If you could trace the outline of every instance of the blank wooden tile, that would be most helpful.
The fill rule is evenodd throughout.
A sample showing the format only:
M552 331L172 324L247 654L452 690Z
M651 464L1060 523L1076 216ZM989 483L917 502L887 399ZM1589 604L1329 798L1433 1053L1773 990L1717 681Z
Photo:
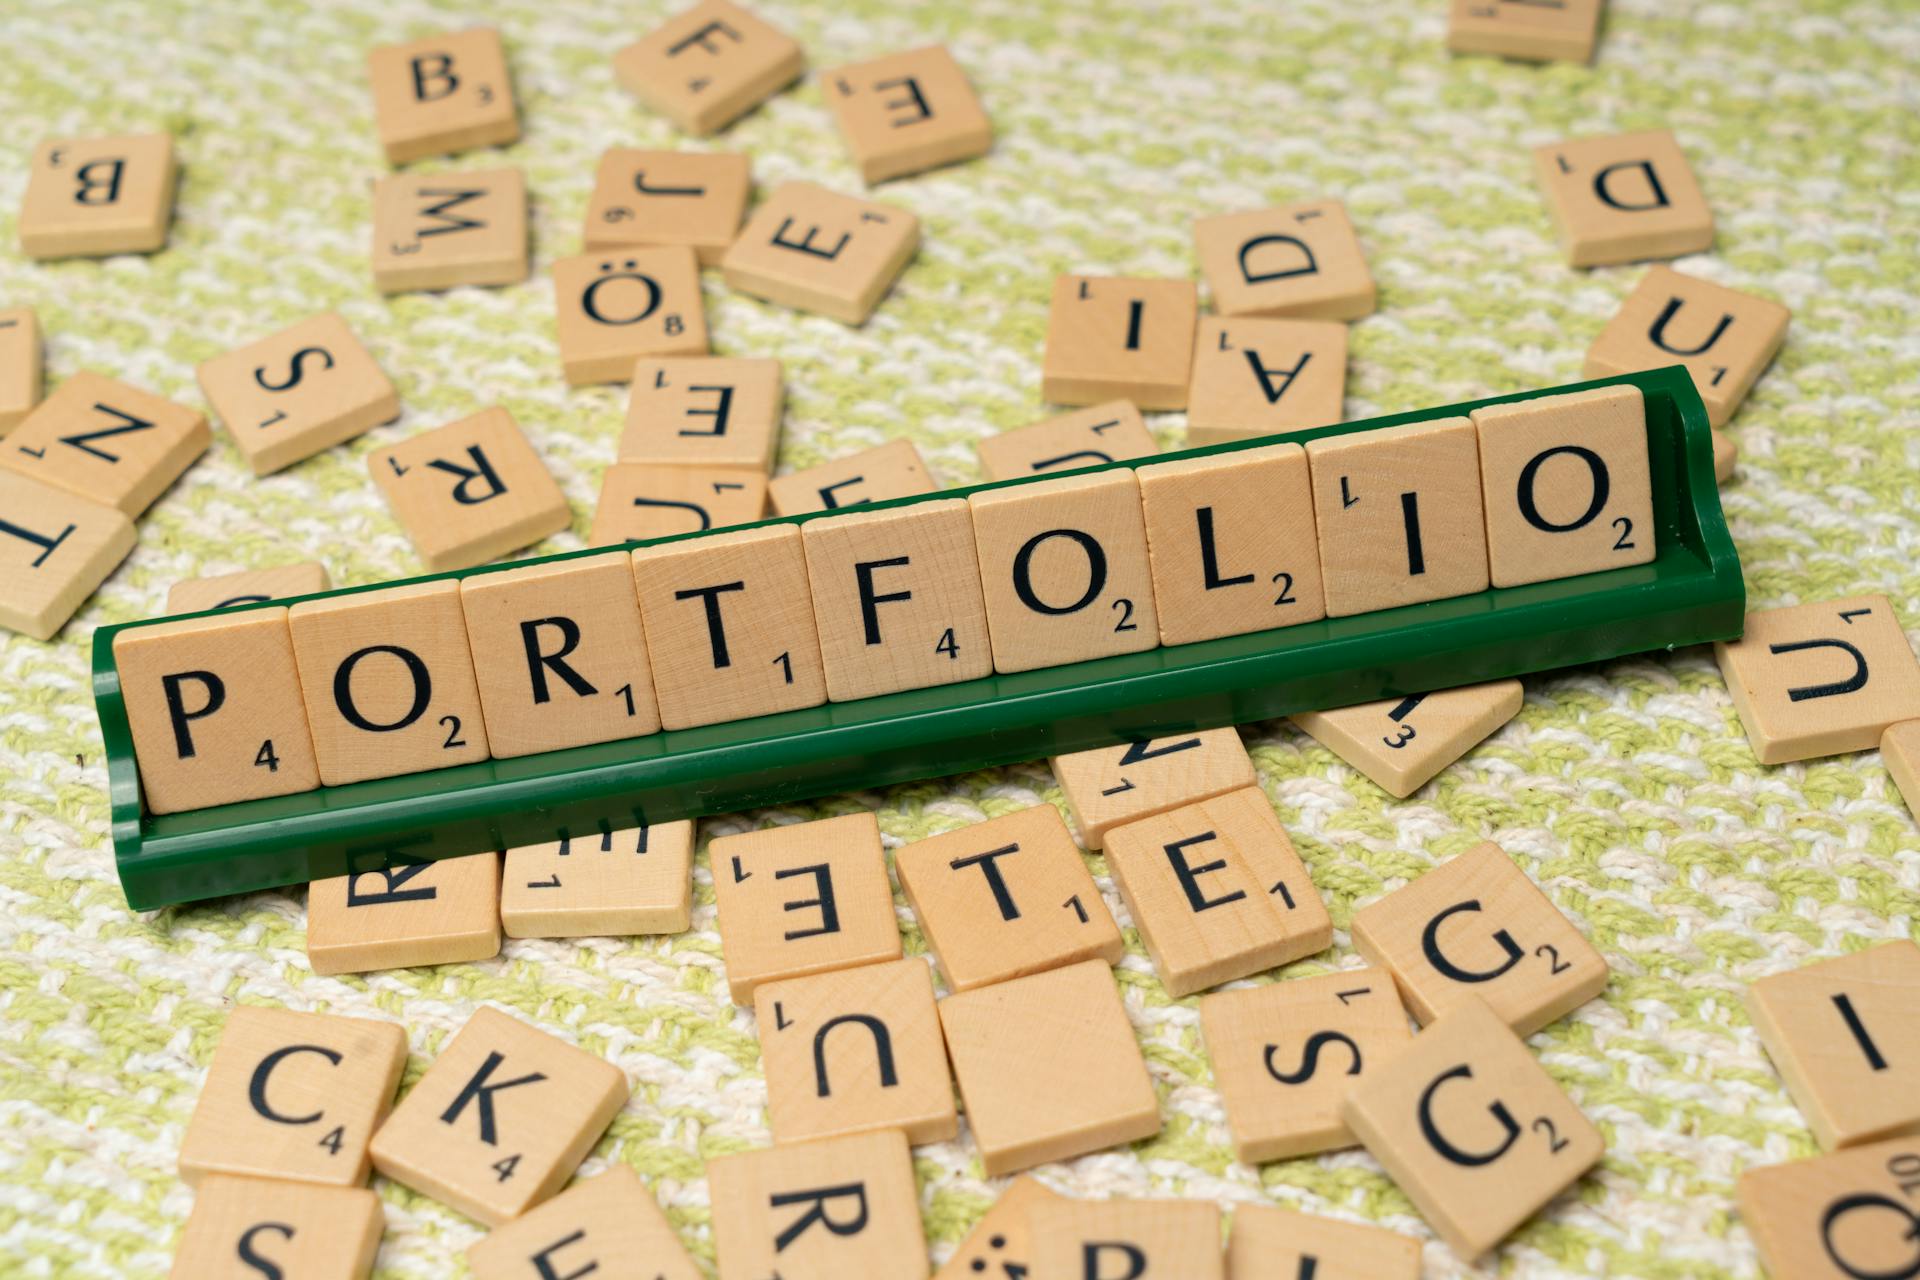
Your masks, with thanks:
M610 1062L489 1006L482 1006L452 1039L375 1135L371 1153L378 1172L492 1227L510 1221L551 1196L563 1186L627 1100L630 1088L622 1071Z
M42 339L36 314L31 307L0 309L0 438L12 431L40 401L42 393L44 357Z
M1353 913L1351 931L1354 947L1368 963L1392 973L1406 1008L1425 1026L1465 1002L1483 1001L1521 1035L1529 1035L1600 994L1608 978L1607 961L1498 844L1482 842Z
M1466 1262L1488 1251L1597 1163L1604 1149L1600 1134L1526 1047L1483 1000L1469 999L1426 1028L1407 1048L1353 1083L1343 1109L1348 1125L1445 1242Z
M829 106L863 179L870 184L985 155L992 143L993 127L960 65L944 45L931 45L823 72L821 81Z
M975 446L987 479L994 481L1014 479L1046 472L1072 470L1156 454L1158 445L1132 401L1118 400L1062 414L1032 425L982 437Z
M871 812L858 813L719 837L709 843L709 853L728 984L735 1003L750 1004L758 984L897 959L903 954L877 823Z
M906 1137L894 1129L741 1152L707 1162L714 1242L721 1277L782 1277L788 1280L819 1280L857 1276L867 1280L926 1280L928 1265L915 1178Z
M396 165L435 155L451 154L481 147L508 145L520 137L513 88L499 31L477 27L398 44L374 47L368 55L377 131L389 162Z
M829 699L836 702L975 679L991 674L993 664L970 510L965 500L953 499L872 512L855 511L801 525L813 608Z
M199 386L256 476L274 472L398 417L400 408L394 386L338 313L326 312L197 366Z
M933 492L937 489L914 443L900 439L768 481L768 494L777 516L843 508Z
M389 1111L407 1059L407 1033L399 1023L242 1005L229 1015L180 1147L180 1176L192 1186L211 1174L247 1175L338 1186L362 1186L370 1169L367 1144Z
M613 56L614 73L622 86L687 132L702 136L719 130L798 79L805 67L804 53L797 41L751 12L725 0L701 0Z
M1040 1204L1057 1202L1065 1199L1028 1174L1014 1178L936 1273L933 1280L972 1280L984 1276L991 1280L1023 1280L1031 1274L1032 1244L1030 1226L1031 1212Z
M634 574L647 635L662 724L669 729L680 729L819 705L828 699L799 529L791 525L774 525L638 549L632 553Z
M994 1177L1153 1136L1161 1127L1155 1093L1109 967L1104 960L1091 960L948 996L939 1002L941 1021L972 1136L987 1176Z
M589 253L633 246L679 246L694 250L702 266L716 266L742 226L751 186L749 157L742 153L614 148L602 153L586 216L582 245Z
M527 193L523 174L512 168L423 175L403 174L381 178L374 184L372 265L376 287L383 293L443 290L463 285L496 286L525 281L529 272Z
M759 207L721 261L725 281L730 289L787 307L819 314L855 326L863 324L917 250L920 237L918 218L901 207L844 195L810 183L790 181L776 188Z
M171 135L156 133L93 138L59 139L41 143L34 151L18 222L21 251L29 258L45 258L153 252L165 247L172 215L176 183L176 166Z
M567 382L573 386L632 380L637 359L659 355L706 355L709 345L697 258L686 246L628 248L557 260L552 266L560 353Z
M1736 1184L1740 1217L1754 1241L1770 1276L1796 1280L1860 1280L1864 1277L1896 1277L1914 1269L1916 1254L1913 1232L1920 1170L1920 1143L1908 1136L1829 1155L1746 1170Z
M702 1274L649 1191L631 1167L616 1164L601 1175L577 1183L522 1216L496 1228L467 1250L466 1259L474 1280L558 1280L596 1275L613 1276L620 1267L636 1268L650 1280L702 1280Z
M1357 1142L1341 1115L1342 1100L1355 1079L1389 1060L1412 1040L1409 1022L1390 975L1383 969L1358 969L1203 995L1198 1005L1204 1043L1222 1099L1236 1157L1250 1165L1352 1146Z
M50 640L132 550L137 538L132 524L124 514L111 507L81 500L63 491L0 468L0 586L0 626L39 640Z
M1113 965L1125 955L1123 939L1062 819L1052 805L1042 804L908 844L895 853L895 866L902 888L951 991L965 991L1096 958Z
M1604 0L1557 0L1545 5L1536 0L1452 0L1446 46L1455 53L1484 54L1535 61L1589 62L1594 52Z
M621 551L476 575L460 580L460 599L492 757L503 758L651 734L660 728L645 637L634 592L629 557Z
M1263 315L1347 321L1370 315L1375 308L1376 289L1360 242L1342 201L1323 200L1196 219L1194 236L1201 273L1209 289L1214 310L1222 316Z
M1200 447L1343 422L1348 337L1346 324L1334 321L1256 317L1201 317L1189 392L1187 446Z
M488 759L489 749L456 580L438 580L299 602L289 608L294 649L322 784L330 786Z
M1421 1274L1421 1241L1383 1228L1293 1211L1276 1205L1244 1202L1235 1204L1227 1251L1227 1273L1235 1280L1417 1280Z
M1892 602L1884 595L1862 596L1754 611L1746 614L1744 633L1737 641L1715 643L1715 655L1750 744L1762 764L1776 764L1874 748L1891 724L1920 717L1920 670Z
M1163 1277L1167 1280L1225 1280L1221 1211L1213 1201L1193 1199L1114 1199L1098 1201L1063 1198L1033 1207L1030 1214L1034 1276L1046 1278Z
M1011 673L1154 648L1158 642L1157 619L1138 484L1133 472L1125 469L974 493L969 496L996 672Z
M778 443L784 396L781 365L777 359L722 357L643 359L629 369L632 380L624 429L616 450L620 462L681 465L766 471L771 468Z
M206 451L212 437L206 419L197 412L156 395L85 370L64 380L0 445L0 465L91 502L109 504L136 519Z
M1676 257L1713 247L1714 218L1682 150L1670 130L1656 130L1570 140L1534 149L1534 168L1562 247L1572 266L1583 267Z
M1518 680L1501 681L1359 704L1330 711L1296 713L1290 718L1300 728L1390 794L1404 799L1513 718L1524 701L1524 688Z
M1589 348L1584 365L1585 377L1601 377L1680 364L1687 368L1706 406L1710 423L1717 428L1728 423L1784 342L1790 317L1788 309L1773 300L1731 289L1660 266L1650 268Z
M717 529L758 520L763 515L768 484L764 475L753 471L644 464L617 463L606 469L588 540L595 545L607 545Z
M1256 784L1253 766L1235 728L1228 727L1140 740L1053 757L1048 761L1086 848L1099 850L1113 827Z
M1883 734L1880 744L1882 761L1910 813L1920 811L1920 721L1903 721L1889 726Z
M1179 409L1187 407L1197 320L1197 291L1190 281L1065 275L1054 279L1043 368L1043 397L1052 404L1089 405L1125 398L1146 409Z
M1476 434L1470 418L1446 418L1307 441L1328 616L1338 617L1484 591L1489 585L1486 529L1483 511Z
M497 955L501 946L499 854L485 853L360 872L311 882L308 899L307 944L309 963L316 974L327 975L481 960Z
M507 850L502 884L501 917L507 937L591 937L681 933L688 928L691 904L691 869L695 831L691 819L613 831L591 832Z
M371 452L367 457L369 472L430 573L477 566L535 543L570 526L571 512L558 486L508 410L494 407Z
M184 580L176 583L169 589L165 610L169 614L189 613L329 591L331 582L324 565L318 562L299 562L290 564Z
M379 1199L372 1191L356 1187L318 1187L274 1180L213 1175L200 1182L192 1211L175 1248L172 1280L257 1280L264 1276L282 1276L292 1280L364 1280L370 1274L385 1222Z
M1282 443L1229 454L1147 465L1135 470L1141 492L1161 644L1173 645L1315 621L1326 616L1306 453L1298 444Z
M166 623L116 634L113 653L139 768L142 798L148 813L162 814L311 790L320 785L286 608L270 607Z

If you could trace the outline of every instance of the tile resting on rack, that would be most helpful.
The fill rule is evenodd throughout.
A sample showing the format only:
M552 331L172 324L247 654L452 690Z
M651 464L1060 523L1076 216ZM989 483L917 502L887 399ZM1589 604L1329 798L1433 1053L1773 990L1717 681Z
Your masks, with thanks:
M757 471L617 462L606 469L589 536L592 545L604 546L724 528L759 520L763 516L768 485L765 475Z
M1524 688L1519 680L1500 681L1360 704L1328 711L1295 713L1290 719L1300 728L1397 799L1409 796L1513 718L1524 703Z
M775 514L784 516L823 510L832 510L930 493L937 490L916 447L910 440L898 439L771 480L767 487Z
M474 567L528 546L569 527L572 517L565 496L509 411L496 406L368 453L367 468L429 573Z

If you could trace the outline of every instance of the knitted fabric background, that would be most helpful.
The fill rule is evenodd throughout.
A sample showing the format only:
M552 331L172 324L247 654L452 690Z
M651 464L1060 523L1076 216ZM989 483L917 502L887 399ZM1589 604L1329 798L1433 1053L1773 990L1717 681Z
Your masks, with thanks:
M253 479L225 434L140 523L138 550L53 644L0 639L0 1273L29 1276L159 1277L193 1198L175 1173L176 1150L228 1010L247 1002L404 1020L413 1080L483 1001L611 1058L636 1089L582 1172L625 1161L641 1173L697 1255L712 1263L703 1159L769 1142L753 1019L728 1002L703 847L711 835L870 807L891 846L1060 796L1044 761L702 822L693 931L667 938L511 942L489 962L320 979L306 965L301 889L134 916L113 876L100 741L87 683L92 628L159 612L174 580L290 560L322 559L340 586L411 575L422 567L367 477L368 451L495 403L512 410L573 501L574 529L533 551L579 547L622 421L624 387L567 391L560 374L547 265L575 251L597 156L609 146L714 146L750 152L759 191L793 177L861 191L813 76L713 140L692 143L615 86L609 55L670 11L665 0L157 2L150 5L4 5L0 57L0 303L38 308L53 381L90 368L200 407L195 364L328 307L341 311L399 385L404 418L273 477ZM1529 147L1569 136L1667 126L1679 136L1718 218L1717 246L1677 267L1790 305L1789 341L1732 425L1742 467L1723 492L1754 607L1884 591L1909 623L1920 620L1920 86L1920 12L1910 0L1613 0L1595 66L1526 65L1445 53L1445 1L755 0L822 68L939 40L954 49L999 131L990 157L877 189L924 220L925 245L864 329L776 309L705 282L716 353L779 356L788 376L782 470L907 436L946 485L978 480L977 438L1038 419L1046 298L1056 272L1192 276L1195 216L1331 195L1347 202L1380 286L1379 313L1352 326L1349 417L1578 380L1585 348L1645 268L1569 269L1530 172ZM1816 1153L1739 1003L1755 977L1920 932L1920 834L1873 752L1770 769L1756 764L1708 650L1696 648L1529 677L1519 718L1407 801L1396 802L1283 721L1244 726L1262 781L1334 913L1336 946L1287 975L1357 964L1344 928L1354 909L1483 838L1497 839L1599 945L1613 969L1606 995L1532 1038L1532 1046L1606 1136L1605 1163L1484 1264L1514 1276L1754 1277L1759 1265L1732 1199L1742 1169ZM525 133L516 146L417 167L521 166L532 190L536 270L524 285L379 298L368 275L369 183L383 172L363 62L369 46L476 23L497 24L507 42ZM1119 978L1163 1104L1159 1138L1042 1171L1070 1194L1268 1200L1431 1237L1407 1201L1362 1151L1248 1167L1234 1161L1191 999L1168 1001L1131 930ZM14 223L33 146L46 137L157 129L173 132L184 171L170 246L155 256L31 263L18 255ZM376 1178L388 1220L379 1277L457 1276L478 1227L429 1199ZM964 1139L916 1149L926 1228L945 1253L995 1194ZM1480 1274L1430 1242L1429 1276ZM1183 416L1149 416L1164 446L1181 442ZM925 947L902 900L908 951Z

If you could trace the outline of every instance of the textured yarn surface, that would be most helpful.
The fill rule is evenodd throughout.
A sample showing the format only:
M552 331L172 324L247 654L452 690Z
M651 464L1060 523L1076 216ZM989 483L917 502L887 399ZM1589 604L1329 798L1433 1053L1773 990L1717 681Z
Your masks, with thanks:
M193 1198L174 1172L178 1142L228 1010L252 1002L405 1020L415 1077L481 1002L492 1002L617 1062L636 1090L585 1169L624 1161L641 1172L697 1254L712 1262L703 1159L769 1141L752 1017L728 1004L703 853L692 932L668 938L513 943L488 963L318 979L304 961L304 892L277 892L139 917L126 910L111 867L100 741L86 682L92 628L157 612L175 579L297 559L323 559L343 586L421 570L366 475L368 450L495 403L516 414L574 503L574 529L536 550L579 547L621 423L623 389L566 390L559 373L547 264L575 251L596 157L608 146L684 143L614 84L609 55L668 11L662 1L510 0L463 8L406 0L156 4L0 5L0 303L38 307L54 380L93 368L198 406L195 364L328 306L341 310L399 384L406 417L279 475L254 481L225 435L142 522L134 556L53 644L0 638L0 1273L37 1277L159 1277ZM977 479L976 438L1037 419L1046 294L1058 271L1190 276L1196 215L1333 195L1347 201L1380 284L1380 312L1354 326L1348 414L1355 417L1576 380L1584 350L1643 268L1568 269L1530 176L1529 147L1571 135L1666 126L1679 135L1719 220L1717 247L1676 266L1792 306L1788 345L1731 427L1743 464L1724 497L1756 607L1878 590L1920 620L1920 183L1920 10L1908 0L1615 1L1595 66L1530 66L1444 53L1444 0L1098 4L1097 0L770 0L760 8L804 41L815 69L937 40L950 45L979 88L1000 134L990 158L881 189L924 219L925 247L864 330L781 311L705 284L717 351L784 359L790 395L779 465L790 470L904 435L949 485ZM1741 1170L1815 1152L1739 1004L1755 977L1920 930L1920 834L1873 753L1776 768L1757 766L1708 651L1696 648L1530 678L1519 718L1410 799L1397 803L1284 722L1244 727L1262 780L1341 927L1333 950L1288 972L1357 964L1344 929L1353 909L1483 838L1497 838L1597 943L1613 968L1607 994L1531 1041L1607 1138L1604 1165L1483 1264L1486 1275L1751 1277L1760 1269L1732 1197ZM379 299L368 277L369 183L382 172L363 61L371 45L484 21L504 31L526 132L514 148L420 167L520 165L534 194L535 276L518 287ZM1164 1107L1159 1138L1043 1171L1064 1192L1276 1202L1427 1235L1409 1203L1360 1151L1251 1168L1234 1162L1191 1000L1167 1000L1131 931L1120 978ZM156 128L175 134L184 171L170 247L155 256L32 264L17 255L14 221L32 148L41 138ZM872 807L890 846L1060 796L1042 762L701 823L701 836ZM860 190L813 77L709 144L751 152L759 189L797 177ZM440 1204L376 1178L388 1221L379 1277L453 1277L479 1229ZM944 1255L994 1194L964 1137L915 1152L928 1233ZM1479 1274L1429 1242L1429 1276ZM1165 446L1185 431L1176 413L1151 419ZM903 903L909 950L925 949Z

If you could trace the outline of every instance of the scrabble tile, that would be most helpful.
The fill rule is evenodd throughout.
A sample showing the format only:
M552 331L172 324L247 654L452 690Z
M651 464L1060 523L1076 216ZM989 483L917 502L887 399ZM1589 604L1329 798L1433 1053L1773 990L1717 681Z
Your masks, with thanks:
M1822 1146L1830 1150L1879 1141L1888 1137L1920 1135L1920 945L1901 939L1761 979L1749 986L1745 1003L1761 1040L1800 1111Z
M1229 454L1150 464L1134 471L1140 486L1161 644L1173 645L1320 620L1325 611L1307 458L1299 444L1281 443Z
M1679 364L1687 368L1706 406L1710 423L1717 428L1727 424L1784 342L1791 313L1773 300L1733 290L1659 266L1651 267L1589 348L1584 365L1585 377L1601 377ZM1716 434L1716 475L1724 438ZM1732 469L1731 441L1727 441L1727 471Z
M331 582L324 565L318 562L300 562L265 568L183 580L169 588L165 610L169 614L189 613L329 591Z
M706 355L709 345L697 260L692 249L682 246L625 249L558 260L552 265L560 351L567 383L572 386L632 380L637 359L659 355Z
M1421 1241L1389 1230L1290 1210L1272 1204L1236 1203L1227 1251L1227 1271L1236 1280L1419 1280L1421 1273Z
M759 984L898 959L903 953L877 824L871 812L858 813L714 838L708 845L727 979L735 1003L749 1005Z
M512 168L423 175L401 174L381 178L374 184L372 265L376 287L383 293L444 290L462 285L495 286L523 282L529 273L527 192L523 175Z
M198 384L256 476L276 471L397 418L401 408L393 385L338 313L327 312L203 363L197 369Z
M1295 713L1290 719L1300 728L1390 794L1401 799L1414 792L1513 718L1523 704L1524 688L1518 680L1501 681L1359 704L1329 711Z
M308 899L307 946L310 965L316 974L326 975L483 960L498 954L501 944L499 854L487 853L374 869L311 882Z
M92 502L114 506L130 518L139 517L208 447L212 435L203 415L168 400L89 371L68 377L0 444L0 466Z
M1470 419L1460 416L1307 441L1327 613L1337 617L1479 592L1490 585L1476 433Z
M843 508L933 492L937 489L916 446L909 440L899 439L771 480L767 491L777 516Z
M633 589L630 560L622 551L471 576L460 581L460 602L485 719L490 755L502 758L645 735L660 728L645 637Z
M787 1280L822 1280L858 1276L866 1280L926 1280L928 1266L914 1173L906 1137L897 1130L861 1133L722 1156L707 1162L714 1242L722 1277L783 1277Z
M931 45L824 72L821 79L828 103L864 180L870 184L982 156L992 147L993 127L964 72L945 45Z
M1200 320L1189 393L1187 447L1200 447L1343 422L1348 335L1346 325L1336 321L1251 317L1224 318L1204 315Z
M669 729L680 729L820 705L828 699L799 529L778 524L634 550L633 569L648 640L662 724Z
M200 1182L192 1212L175 1248L172 1280L256 1280L264 1276L283 1276L291 1280L364 1280L371 1272L385 1222L378 1196L360 1187L320 1187L260 1179L213 1175Z
M1920 1226L1920 1143L1907 1136L1820 1157L1747 1170L1739 1179L1737 1191L1740 1216L1758 1248L1769 1275L1796 1280L1861 1280L1865 1277L1897 1277L1913 1270L1920 1257L1913 1230Z
M936 1009L930 966L919 956L757 985L753 1000L768 1094L769 1124L776 1142L785 1143L879 1129L898 1129L915 1144L952 1140L958 1127L953 1087Z
M1090 849L1101 849L1111 828L1257 784L1252 764L1235 728L1227 727L1139 740L1054 757L1048 760L1084 844Z
M1025 1280L1031 1273L1032 1243L1030 1227L1030 1214L1039 1204L1059 1202L1065 1199L1028 1174L1014 1178L934 1276L932 1280L974 1280L985 1275L990 1280Z
M521 1217L496 1228L467 1250L466 1259L474 1280L558 1280L617 1274L616 1267L635 1267L650 1280L702 1280L702 1276L661 1209L632 1167L616 1164L599 1176L579 1182Z
M742 225L751 187L749 156L739 153L613 148L602 154L586 216L582 247L590 253L639 246L674 246L694 249L701 266L716 266Z
M156 133L95 138L61 139L40 143L33 155L18 224L21 251L30 259L154 252L166 246L177 182L172 136Z
M630 1086L618 1066L489 1006L482 1006L453 1038L373 1138L372 1157L378 1172L492 1227L510 1221L550 1197L563 1186L628 1099Z
M139 770L142 798L148 813L163 814L316 789L320 781L295 661L286 607L273 607L165 623L116 634L112 646Z
M688 133L711 135L800 78L805 66L804 53L797 41L747 10L724 0L701 0L613 56L614 73L621 85Z
M40 640L50 640L132 550L137 539L131 521L115 508L77 499L59 490L0 468L0 572L0 626Z
M1359 969L1207 994L1199 1002L1201 1028L1237 1157L1249 1165L1354 1146L1357 1141L1341 1116L1342 1101L1354 1079L1383 1065L1412 1041L1409 1022L1388 972L1380 969Z
M484 564L568 528L572 517L564 496L509 412L496 406L369 453L368 470L429 572L442 572Z
M1007 489L976 492L968 498L974 522L983 593L990 625L995 670L1004 674L1154 648L1158 642L1157 619L1138 484L1132 470L1122 470L1047 480Z
M589 537L594 546L646 540L731 526L758 520L763 514L768 484L765 475L753 471L618 463L606 469Z
M1604 0L1555 0L1547 5L1535 0L1452 0L1446 47L1455 53L1484 54L1535 61L1589 62L1593 54Z
M1026 975L1095 959L1114 965L1125 955L1123 939L1062 819L1052 805L1041 804L908 844L895 852L895 868L903 890L951 991L969 991Z
M647 358L634 365L625 426L616 450L620 462L685 465L766 472L771 468L778 442L784 397L781 363L773 358Z
M0 438L4 436L20 423L42 398L44 356L42 339L35 312L29 306L0 310Z
M1863 596L1748 612L1740 639L1715 643L1715 655L1747 736L1760 763L1776 764L1874 748L1890 725L1920 717L1920 670L1890 599L1880 594Z
M1157 1099L1111 972L1105 960L1090 960L947 996L938 1006L951 1062L986 1176L993 1177L1153 1136L1161 1127Z
M506 852L501 901L502 925L507 936L552 938L682 933L689 927L694 826L690 819L620 830L561 837L554 841L512 848Z
M1716 482L1723 485L1734 477L1738 454L1737 446L1726 434L1716 429L1709 429L1712 441L1714 472Z
M229 1015L180 1147L180 1176L191 1185L217 1174L247 1175L337 1186L361 1186L371 1170L367 1144L389 1111L407 1059L407 1033L399 1023L242 1005Z
M368 57L378 134L389 163L400 165L426 157L514 143L521 136L512 84L499 31L480 26L398 44L374 47Z
M1054 416L1042 422L980 438L975 447L989 481L1009 480L1046 472L1084 468L1126 459L1150 456L1158 452L1158 445L1132 401L1118 400Z
M1467 999L1427 1027L1410 1046L1355 1082L1347 1093L1344 1114L1350 1128L1439 1235L1466 1262L1484 1254L1597 1163L1603 1151L1602 1137L1518 1038L1483 1000Z
M1194 236L1201 273L1208 287L1215 312L1223 316L1281 316L1346 321L1362 318L1375 310L1376 290L1360 242L1343 203L1331 199L1196 219Z
M1534 149L1534 170L1569 264L1582 267L1677 257L1713 247L1714 218L1684 154L1670 130L1660 129L1633 133L1575 139Z
M1167 1280L1226 1280L1220 1208L1214 1202L1195 1199L1113 1199L1100 1201L1064 1199L1036 1206L1030 1213L1034 1276L1044 1278L1163 1277Z
M1880 747L1882 761L1902 799L1912 813L1920 810L1920 721L1904 721L1889 726L1882 736Z
M438 580L299 602L289 608L293 644L322 784L332 786L488 759L489 749L460 600L459 581Z
M918 218L901 207L840 194L811 183L790 181L773 190L722 257L723 276L730 289L790 308L815 313L855 326L863 324L918 249L920 235Z
M1326 949L1332 941L1332 924L1306 869L1260 788L1251 787L1112 829L1106 839L1107 863L1167 993L1175 998L1283 965Z
M1483 1001L1520 1035L1529 1035L1600 994L1609 976L1606 961L1578 929L1496 843L1483 842L1353 913L1350 930L1355 948L1368 963L1392 974L1406 1007L1424 1027L1465 1002Z
M1054 279L1043 368L1043 397L1051 403L1088 406L1123 397L1146 409L1181 409L1187 406L1197 322L1197 291L1191 281L1065 275Z
M836 702L975 679L991 674L993 664L970 511L966 501L950 499L873 512L858 511L801 525L812 602L829 699Z

